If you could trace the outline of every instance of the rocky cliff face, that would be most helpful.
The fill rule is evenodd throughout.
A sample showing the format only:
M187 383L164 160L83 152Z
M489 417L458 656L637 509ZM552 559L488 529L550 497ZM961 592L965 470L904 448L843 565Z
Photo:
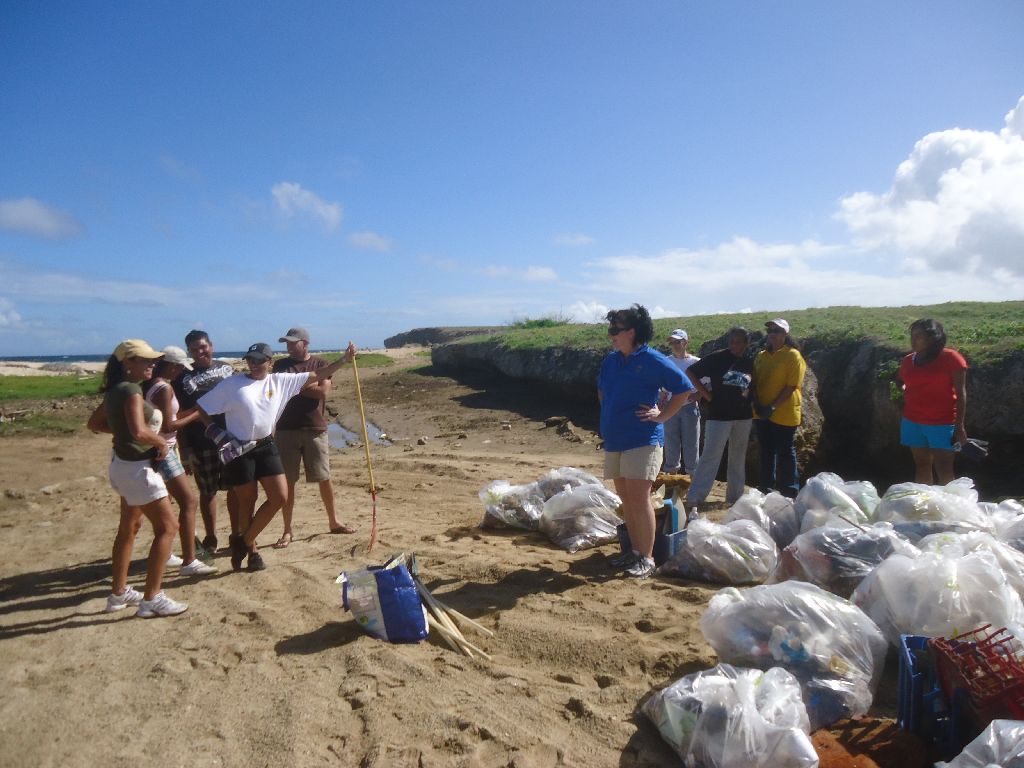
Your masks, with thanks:
M829 469L849 479L870 479L883 491L891 483L913 479L913 467L908 450L899 445L900 406L893 398L892 375L904 353L867 340L832 347L810 337L803 343L809 371L803 386L804 422L796 438L803 476ZM991 441L989 460L979 466L958 462L956 473L974 478L984 498L1007 496L1024 497L1024 354L1014 353L995 363L968 369L968 435ZM593 404L593 423L584 426L597 429L596 379L604 351L563 348L533 349L507 349L492 339L437 346L431 354L434 366L452 375L499 374L557 390L561 394ZM705 354L724 345L723 339L706 343L698 354ZM756 477L756 461L748 462L751 477ZM756 459L756 445L751 445L751 459Z

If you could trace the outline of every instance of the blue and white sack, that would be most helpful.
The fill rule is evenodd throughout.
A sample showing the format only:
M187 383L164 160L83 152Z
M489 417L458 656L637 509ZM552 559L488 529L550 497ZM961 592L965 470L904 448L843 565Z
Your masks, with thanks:
M335 582L341 585L343 608L351 612L361 627L370 635L392 643L417 642L425 638L428 633L426 610L423 606L412 576L401 558L393 558L382 566L370 566L351 572L342 572Z

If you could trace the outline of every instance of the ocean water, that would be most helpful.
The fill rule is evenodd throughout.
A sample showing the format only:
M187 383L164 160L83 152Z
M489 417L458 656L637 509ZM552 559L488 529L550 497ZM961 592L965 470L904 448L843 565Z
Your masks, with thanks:
M13 362L52 363L97 362L106 363L110 353L102 354L80 354L40 356L6 356L0 353L0 359ZM214 356L218 358L242 358L246 350L230 351L223 351L217 350ZM284 350L275 350L275 355L285 355ZM321 352L311 351L312 354L322 354Z

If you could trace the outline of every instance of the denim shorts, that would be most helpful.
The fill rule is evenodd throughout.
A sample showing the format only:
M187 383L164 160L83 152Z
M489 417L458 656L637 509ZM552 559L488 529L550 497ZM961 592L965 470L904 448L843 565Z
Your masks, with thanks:
M953 451L954 425L927 425L919 424L903 418L901 422L900 437L901 444L911 448L927 448L937 450Z
M166 483L181 475L185 472L184 468L178 455L176 446L171 445L167 455L162 461L154 462L154 467Z

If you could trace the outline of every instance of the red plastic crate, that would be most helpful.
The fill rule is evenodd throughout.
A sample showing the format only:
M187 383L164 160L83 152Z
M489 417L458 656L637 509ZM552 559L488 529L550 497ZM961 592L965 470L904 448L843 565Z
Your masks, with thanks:
M974 727L979 732L995 718L1024 719L1024 664L1018 656L1013 636L1004 628L993 630L989 624L975 630L950 638L935 638L929 643L936 660L936 671L941 686L950 702L963 702Z

